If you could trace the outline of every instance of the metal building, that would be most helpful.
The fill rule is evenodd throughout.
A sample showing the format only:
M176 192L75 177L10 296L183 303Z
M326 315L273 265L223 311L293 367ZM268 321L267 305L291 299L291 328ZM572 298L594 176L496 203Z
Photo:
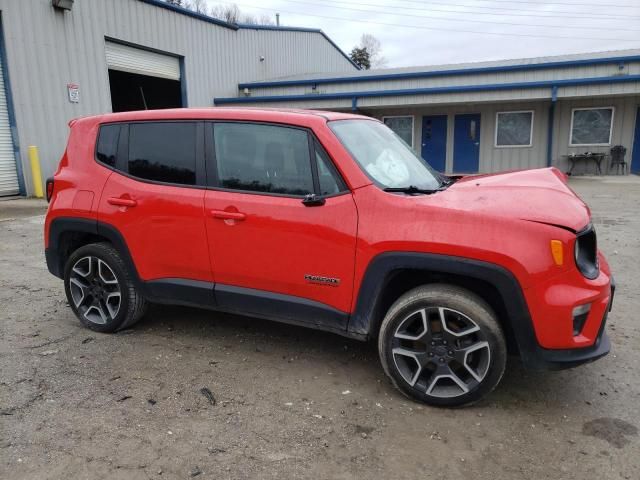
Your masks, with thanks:
M0 189L0 195L31 194L31 181L26 152L30 144L39 147L44 179L53 173L64 149L70 120L77 117L114 111L153 108L212 106L212 98L236 95L238 82L255 81L301 74L347 74L358 69L341 50L320 30L285 27L273 27L229 24L154 0L0 0Z
M626 160L633 172L640 172L640 50L623 51L493 62L350 72L346 74L301 75L270 81L248 81L240 83L235 97L215 97L215 105L289 106L338 110L352 110L382 119L437 170L456 173L492 172L511 169L533 168L554 165L567 172L571 163L577 163L574 173L597 172L595 159L600 159L603 174L609 171L612 146L620 145L626 148Z

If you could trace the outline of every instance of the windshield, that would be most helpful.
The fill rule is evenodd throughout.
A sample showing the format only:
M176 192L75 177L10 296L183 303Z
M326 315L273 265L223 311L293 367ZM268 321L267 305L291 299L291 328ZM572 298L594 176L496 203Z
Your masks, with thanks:
M328 125L359 165L375 183L384 188L399 188L412 186L424 190L431 190L439 188L442 183L438 174L415 154L413 150L391 130L383 124L376 121L366 120L341 120L328 122Z

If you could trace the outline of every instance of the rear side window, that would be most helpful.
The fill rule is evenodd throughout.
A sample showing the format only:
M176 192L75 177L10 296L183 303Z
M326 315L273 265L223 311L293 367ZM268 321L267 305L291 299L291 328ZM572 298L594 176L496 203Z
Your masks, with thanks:
M233 123L215 123L214 130L215 155L219 182L221 187L232 189L293 195L305 195L314 191L309 150L308 136L306 132L298 129L268 125Z
M196 185L196 124L188 122L151 122L149 123L134 123L129 125L129 140L128 173L138 178L169 183L189 185Z
M97 159L108 166L115 167L120 128L120 125L104 125L100 127L96 150Z

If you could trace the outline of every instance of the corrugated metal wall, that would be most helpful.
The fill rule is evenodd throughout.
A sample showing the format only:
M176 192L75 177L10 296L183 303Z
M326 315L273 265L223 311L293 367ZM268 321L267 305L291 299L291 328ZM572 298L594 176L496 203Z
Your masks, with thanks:
M112 111L105 55L105 36L183 56L189 106L211 106L213 97L236 95L238 82L317 72L347 72L355 69L347 59L319 33L244 29L232 30L135 0L78 0L69 13L53 9L50 0L0 0L6 44L8 69L12 84L17 127L23 156L27 145L37 145L40 149L44 177L52 174L63 151L67 135L67 122L72 118ZM67 83L79 84L81 103L73 104L67 100Z

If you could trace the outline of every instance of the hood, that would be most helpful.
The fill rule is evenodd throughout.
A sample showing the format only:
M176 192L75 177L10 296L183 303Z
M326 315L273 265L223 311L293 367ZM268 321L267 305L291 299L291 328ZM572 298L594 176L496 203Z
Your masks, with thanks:
M525 220L553 225L578 231L584 228L590 221L590 211L584 202L568 187L565 175L554 167L541 169L510 172L498 174L463 177L445 191L441 198L444 206L453 209L502 217Z

